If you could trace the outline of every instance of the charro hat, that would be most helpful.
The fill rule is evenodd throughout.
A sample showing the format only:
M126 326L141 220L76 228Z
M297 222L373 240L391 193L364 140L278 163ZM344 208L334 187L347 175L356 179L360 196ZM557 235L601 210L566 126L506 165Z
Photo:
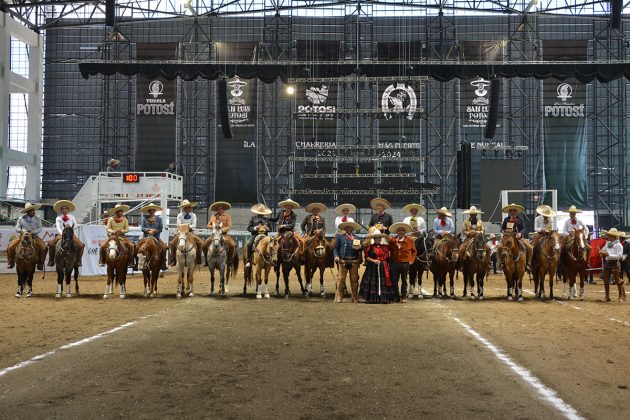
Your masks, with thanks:
M389 231L393 233L396 233L398 229L402 229L401 228L405 230L405 233L410 233L413 229L410 225L406 223L398 222L399 223L395 223L389 227Z
M320 212L321 213L326 211L326 207L324 204L320 203L312 203L308 205L307 205L305 209L306 212L308 213L312 213L314 209L318 208Z
M556 217L557 213L550 206L546 205L541 205L536 208L536 212L540 215L550 218Z
M621 231L619 231L615 228L613 227L607 231L605 230L602 231L604 235L609 236L620 237L624 237L626 236L625 232Z
M251 207L251 212L255 214L262 215L270 215L273 211L270 209L265 205L261 203L258 203Z
M125 204L117 203L109 212L110 214L114 214L118 211L122 211L125 212L129 211L130 207L129 206Z
M107 161L107 165L118 165L120 164L120 160L112 158L113 159L111 159Z
M374 230L371 234L366 237L366 239L387 238L389 237L387 235L382 233L378 230Z
M571 205L567 211L569 213L582 213L583 211L584 210L578 209L575 205Z
M446 207L441 207L438 211L437 209L437 213L445 215L447 217L452 217L452 215L448 210Z
M526 209L521 205L513 203L510 203L502 208L502 213L507 213L511 210L514 209L518 211L516 212L522 212Z
M157 211L162 211L162 207L158 205L154 204L150 204L141 208L141 212L146 213L150 212L149 211L149 210L154 209Z
M472 214L470 215L477 214L481 214L485 213L481 211L476 208L476 206L471 206L470 209L464 211L463 213L466 214Z
M384 205L382 206L386 209L390 207L391 207L391 205L386 199L380 198L374 198L370 201L370 205L372 209L376 210L376 206L379 205Z
M354 204L349 204L345 203L336 207L335 212L340 215L342 214L342 210L347 208L349 211L349 213L355 213L356 211L356 206L352 205Z
M227 210L231 208L231 204L225 201L219 201L212 203L212 205L210 207L210 211L214 211L218 208L216 207L223 207L224 210Z
M72 201L68 200L58 200L53 206L53 208L55 212L59 213L61 212L61 208L65 206L68 207L68 208L70 212L74 212L76 210L76 206Z
M361 226L355 222L353 222L347 221L349 222L344 222L339 224L338 229L341 230L345 230L346 227L352 227L354 231L358 231L357 232L361 229Z
M279 202L278 205L279 208L291 207L293 209L297 209L301 206L298 203L289 198L289 199Z
M495 239L496 237L496 235L494 234L490 234L489 237L489 239Z
M28 202L23 209L20 210L20 213L24 213L24 214L31 210L37 210L42 206L39 204L33 204L29 202Z
M184 199L178 207L178 208L182 208L189 207L187 206L193 207L197 206L198 203L196 202L190 202L189 200L185 199Z
M426 208L420 204L412 203L413 204L409 204L403 207L403 212L409 212L413 209L417 209L419 213L423 213L426 212Z

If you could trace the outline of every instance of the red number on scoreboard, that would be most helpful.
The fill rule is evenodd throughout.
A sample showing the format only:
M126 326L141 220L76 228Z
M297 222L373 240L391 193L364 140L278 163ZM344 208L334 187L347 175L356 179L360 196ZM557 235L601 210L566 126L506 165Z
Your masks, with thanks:
M124 174L123 175L123 182L128 183L135 183L139 182L140 177L139 174L135 173L126 173Z

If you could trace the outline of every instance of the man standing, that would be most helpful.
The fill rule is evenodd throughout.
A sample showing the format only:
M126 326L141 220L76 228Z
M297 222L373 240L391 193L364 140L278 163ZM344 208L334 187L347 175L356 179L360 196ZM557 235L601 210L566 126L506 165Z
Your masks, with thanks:
M419 216L420 213L426 213L426 208L419 204L413 203L406 205L403 209L403 213L409 213L410 215L405 218L402 222L411 226L413 236L420 236L426 234L427 228L425 220L422 216Z
M336 287L335 303L341 303L342 301L346 278L349 273L353 303L358 303L358 286L359 274L358 272L360 260L361 242L354 237L354 232L360 230L360 226L354 222L344 222L339 225L339 229L345 232L336 236L334 251L334 260L338 264L339 270Z
M76 206L72 201L66 200L59 200L54 204L53 209L58 213L62 213L56 219L56 228L58 232L54 239L48 242L48 251L49 257L48 266L52 268L55 264L55 258L56 244L61 238L63 231L66 227L70 227L74 230L77 224L75 217L70 213L76 210ZM73 237L73 241L78 251L77 255L76 266L82 266L82 257L85 245L81 242L75 234Z
M7 247L7 257L8 261L7 268L12 269L15 265L15 249L19 244L22 234L28 232L32 233L36 245L38 250L38 258L37 269L42 271L47 253L47 246L39 236L42 231L42 224L40 219L35 213L42 205L35 205L30 203L26 203L25 207L20 211L23 215L19 217L15 226L15 229L19 236L14 239Z
M619 302L625 302L625 291L622 278L621 277L621 267L620 265L623 253L623 248L619 240L620 238L625 236L624 232L617 231L616 227L604 232L608 240L605 246L599 252L601 256L605 258L604 267L605 300L608 302L611 301L609 289L610 287L610 277L612 276L619 292Z
M491 254L491 261L493 268L493 273L497 275L497 256L498 242L497 242L495 234L490 234L489 239L489 240L486 245L489 247Z
M372 215L368 226L373 227L377 225L382 225L385 231L381 232L385 234L389 233L389 228L393 223L393 219L391 215L384 211L392 205L386 200L382 198L373 198L370 202L371 208L375 211Z
M395 288L398 289L398 280L401 279L401 303L407 303L407 280L409 267L415 260L417 253L414 242L407 234L412 232L412 227L405 223L396 223L390 226L392 232L395 232L396 236L389 241L390 259L390 276Z

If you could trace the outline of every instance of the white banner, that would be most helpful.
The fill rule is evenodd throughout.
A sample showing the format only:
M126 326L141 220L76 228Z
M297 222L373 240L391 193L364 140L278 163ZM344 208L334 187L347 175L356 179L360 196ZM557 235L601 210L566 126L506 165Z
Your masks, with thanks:
M78 227L78 236L81 242L85 243L85 247L82 259L82 266L80 269L80 275L106 275L106 267L99 267L98 262L100 245L101 241L106 240L107 236L105 226L101 225L82 225Z

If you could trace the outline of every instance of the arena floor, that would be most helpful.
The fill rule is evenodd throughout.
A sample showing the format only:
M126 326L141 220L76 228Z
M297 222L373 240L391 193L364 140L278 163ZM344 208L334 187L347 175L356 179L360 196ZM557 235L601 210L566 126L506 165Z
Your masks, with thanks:
M327 299L302 297L293 278L291 299L275 298L257 301L252 294L245 298L238 295L242 290L242 271L232 283L228 298L208 297L209 274L199 270L195 283L196 297L178 300L174 297L176 276L169 274L159 282L160 298L142 298L142 280L138 274L128 279L128 298L103 300L104 278L82 278L80 297L54 299L54 273L35 279L35 297L15 299L15 276L0 276L0 418L292 418L407 418L424 416L434 418L630 418L630 305L604 302L602 283L587 288L586 301L535 301L528 292L525 303L506 302L503 277L492 276L486 288L487 301L416 299L404 305L333 304L332 276L326 276ZM456 288L461 295L461 277ZM561 284L555 291L561 296Z

